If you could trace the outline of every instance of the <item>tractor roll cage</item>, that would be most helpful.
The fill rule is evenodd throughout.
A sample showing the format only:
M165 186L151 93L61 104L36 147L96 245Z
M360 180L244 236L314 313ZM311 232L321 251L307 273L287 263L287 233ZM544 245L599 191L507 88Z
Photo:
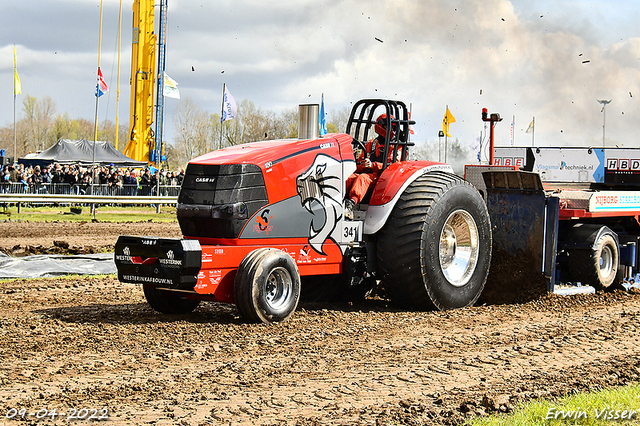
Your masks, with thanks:
M386 129L396 128L394 132L386 132L383 161L383 171L388 165L389 150L393 150L391 163L397 162L398 147L402 147L401 161L406 161L408 154L408 147L414 145L410 140L410 126L416 122L410 119L410 114L406 106L403 102L399 101L379 99L364 99L355 103L351 111L346 130L346 133L351 135L355 141L359 141L366 144L370 129L375 126L377 117L382 113L386 114ZM384 112L382 112L380 107L384 107ZM392 138L390 133L394 133Z

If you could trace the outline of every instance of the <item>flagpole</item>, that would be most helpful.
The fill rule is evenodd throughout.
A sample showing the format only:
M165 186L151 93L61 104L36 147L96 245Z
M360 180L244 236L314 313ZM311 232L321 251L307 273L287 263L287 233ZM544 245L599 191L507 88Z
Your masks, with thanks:
M116 102L116 112L115 149L118 150L119 128L119 108L120 86L119 87L120 79L120 70L121 48L121 40L122 18L122 0L120 0L119 13L119 19L118 42L117 73L117 79Z
M13 131L14 147L13 151L14 157L14 164L16 164L18 159L17 155L16 132L16 100L17 96L16 77L17 73L16 62L15 47L14 43L14 74L13 78L14 82L14 91L13 114Z
M16 100L17 96L16 92L15 75L15 66L14 69L14 92L13 113L13 131L14 147L13 151L14 157L14 164L17 163L16 142ZM14 44L14 48L15 50L15 46Z
M223 119L224 115L224 98L226 87L226 83L223 83L222 97L221 110L221 118L220 137L220 141L219 148L222 148L222 137L224 121Z
M96 93L94 127L94 136L92 154L92 168L91 175L92 173L91 186L91 194L94 195L93 187L94 183L95 167L95 148L97 139L98 127L98 98L99 100L98 92L99 74L100 70L101 52L102 31L103 11L103 0L101 0L100 9L99 36L98 63L98 73L96 77ZM92 211L95 215L94 205L92 205Z
M324 95L322 92L321 99L321 104L319 118L319 135L321 136L325 135L323 133L323 124L322 126L324 115Z
M98 63L98 70L100 69L101 57L102 28L103 14L103 0L101 0L100 9L99 35ZM95 142L97 141L98 123L98 102L99 96L96 95L95 115L94 124L94 163L95 161ZM99 80L99 76L97 76L97 84Z
M15 80L14 82L14 92L13 113L13 143L14 164L17 163L16 144L16 98L17 96L15 92Z
M511 128L511 134L512 138L511 142L511 146L514 146L515 144L515 135L516 119L514 114L513 116Z
M445 141L444 162L447 163L447 157L448 133L449 127L448 129L449 124L448 120L448 116L447 112L449 111L448 108L448 104L446 107L445 117L446 127L447 132L446 130L445 133Z
M168 4L167 0L160 0L160 16L157 53L158 55L158 62L156 96L156 127L154 152L155 150L157 168L161 170L163 148L164 144L163 140L164 118L164 106L165 98L164 93L166 62L166 32L167 12Z
M536 146L535 145L535 118L534 116L532 122L533 120L532 137L532 147Z

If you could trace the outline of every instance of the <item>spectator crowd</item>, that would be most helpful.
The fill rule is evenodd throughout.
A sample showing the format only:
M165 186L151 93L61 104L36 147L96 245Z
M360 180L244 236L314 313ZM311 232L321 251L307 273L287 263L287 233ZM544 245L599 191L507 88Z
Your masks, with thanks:
M80 195L127 195L131 196L142 195L156 195L160 190L160 195L177 196L184 177L184 168L177 172L173 172L165 170L159 170L154 167L147 167L143 169L125 168L118 168L111 164L107 166L100 165L85 167L78 165L53 163L47 166L26 166L22 164L16 164L5 165L0 168L0 192L9 193L75 194Z

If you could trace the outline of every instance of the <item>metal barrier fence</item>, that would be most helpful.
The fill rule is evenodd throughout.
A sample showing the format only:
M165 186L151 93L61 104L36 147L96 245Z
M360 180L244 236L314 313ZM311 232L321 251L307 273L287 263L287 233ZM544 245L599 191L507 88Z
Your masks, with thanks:
M151 205L156 207L156 213L160 213L160 205L177 205L179 186L159 186L160 195L156 195L156 188L151 188L147 192L136 186L119 186L111 187L107 185L96 185L85 188L78 187L77 192L73 186L60 184L44 184L37 188L18 188L16 183L8 184L0 184L0 205L6 209L9 205L16 205L20 214L22 205L43 205L47 204L66 205L81 205L90 206L95 219L96 205Z
M100 185L80 184L55 184L51 183L29 184L11 182L7 183L0 183L0 194L51 194L74 195L95 195L118 196L150 196L157 195L157 186L149 187L144 187L137 185ZM158 193L162 196L177 197L180 189L180 186L168 185L160 185Z

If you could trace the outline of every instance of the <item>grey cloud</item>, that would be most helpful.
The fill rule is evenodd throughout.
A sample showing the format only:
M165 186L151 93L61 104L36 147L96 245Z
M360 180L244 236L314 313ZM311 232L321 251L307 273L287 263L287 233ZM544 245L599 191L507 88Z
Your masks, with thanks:
M577 10L574 3L519 0L398 0L312 1L286 0L267 2L257 0L201 2L170 0L169 5L167 61L167 72L180 83L180 91L210 112L218 112L222 82L227 83L237 100L248 98L267 110L293 106L325 95L328 109L338 109L361 97L397 97L413 104L418 139L433 139L440 128L445 107L449 105L458 122L452 125L453 135L470 144L483 128L479 111L485 106L506 118L496 130L500 141L508 144L509 124L513 115L517 115L516 142L528 140L523 130L536 115L536 140L550 144L584 144L601 137L601 116L596 97L612 97L615 101L607 108L608 133L613 141L629 144L640 129L638 104L627 92L640 93L639 66L640 40L629 37L629 27L635 32L637 12L631 9L617 27L609 25L620 15L597 4L597 14L585 9ZM59 112L70 111L91 119L97 48L98 1L41 1L36 8L25 2L4 2L0 9L0 16L12 16L0 26L2 40L14 40L19 47L19 69L26 92L38 96L50 95L57 101ZM105 24L102 62L108 81L115 85L113 66L118 1L105 1ZM126 100L129 89L131 8L125 1L123 28L122 95ZM11 81L11 45L3 45L0 78ZM6 123L12 115L7 105L0 105L0 116ZM24 31L24 21L37 30ZM115 96L108 107L113 116ZM166 123L174 106L168 105Z

